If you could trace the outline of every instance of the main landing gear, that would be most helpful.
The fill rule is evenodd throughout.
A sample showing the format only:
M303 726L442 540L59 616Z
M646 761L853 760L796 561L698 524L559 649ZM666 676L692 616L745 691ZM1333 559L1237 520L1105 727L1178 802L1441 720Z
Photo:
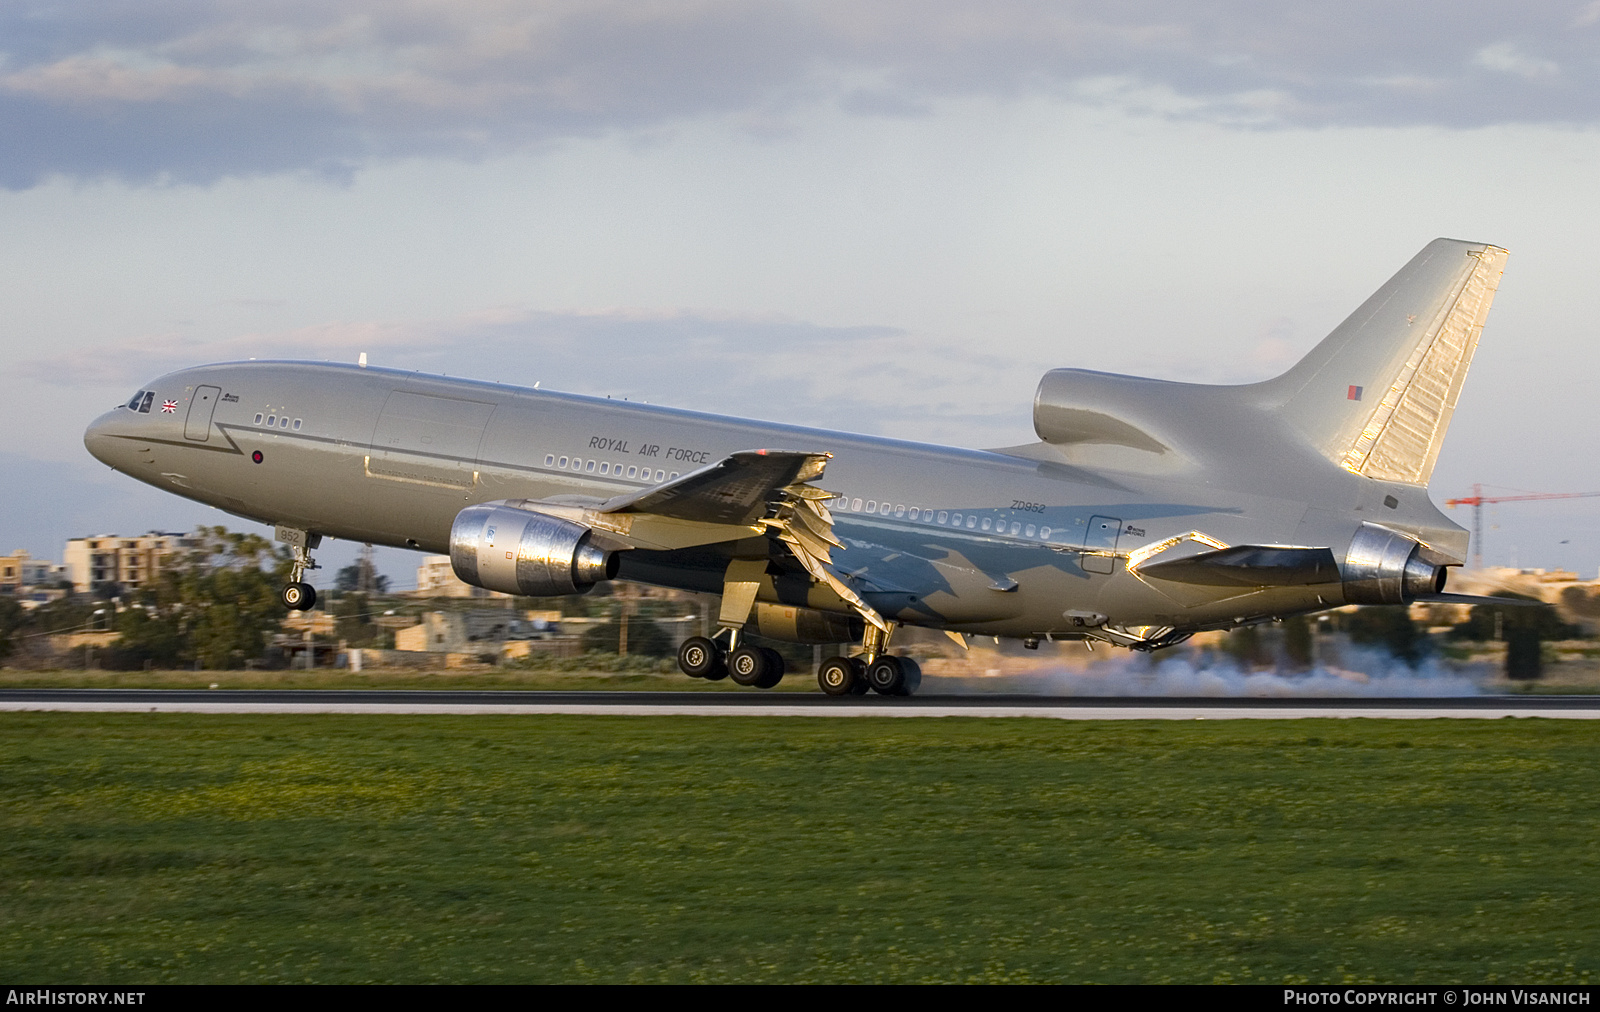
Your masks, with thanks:
M831 696L860 696L872 691L888 696L910 696L921 683L921 669L911 658L883 653L889 636L870 626L860 656L836 656L823 661L817 673L818 683L824 693ZM687 676L715 681L730 677L737 684L765 689L775 687L785 674L784 660L777 652L768 648L738 644L738 631L729 629L714 638L696 636L685 640L678 652L678 665ZM717 641L724 636L728 639L728 647Z
M818 671L819 686L824 693L831 696L859 696L871 691L890 696L910 696L921 683L921 668L909 657L881 654L869 663L861 657L837 656L824 661Z
M869 623L863 636L861 655L855 657L837 656L824 661L818 671L819 686L825 694L836 697L865 695L869 690L885 696L910 696L921 684L921 671L916 662L908 657L896 656L886 652L894 624L885 630Z
M310 551L320 545L321 535L280 526L275 529L275 540L288 544L293 552L293 563L289 583L280 589L280 600L288 610L305 611L314 607L317 599L315 589L303 579L305 571L320 568L311 557Z
M737 634L729 630L730 649L726 649L714 639L701 636L691 637L680 646L678 657L679 668L688 676L715 681L730 677L737 684L765 689L773 688L780 682L785 672L784 659L773 649L751 646L737 646Z

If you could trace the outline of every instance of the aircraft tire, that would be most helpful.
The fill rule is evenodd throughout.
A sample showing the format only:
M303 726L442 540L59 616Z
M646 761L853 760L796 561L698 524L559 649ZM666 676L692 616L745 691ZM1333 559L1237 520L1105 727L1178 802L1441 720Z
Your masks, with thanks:
M721 648L712 640L702 636L695 636L687 639L680 645L677 656L678 665L683 673L694 678L708 678L714 670L725 669Z
M849 658L850 662L854 667L856 678L850 690L850 695L862 696L867 694L872 690L866 676L866 663L859 658Z
M316 592L310 584L301 582L286 584L280 591L280 600L288 609L296 611L305 611L311 609L316 601Z
M737 649L728 655L727 666L730 676L735 683L745 686L756 686L766 676L771 665L769 659L761 648L746 646Z
M760 648L768 662L768 670L759 680L754 683L757 688L764 689L771 689L778 685L785 673L785 664L783 658L777 651L770 648Z
M867 670L867 680L873 690L882 695L901 695L905 681L904 672L899 658L888 654L879 656Z
M859 694L867 689L860 663L852 658L838 656L825 660L819 668L817 676L820 689L826 695L840 697Z

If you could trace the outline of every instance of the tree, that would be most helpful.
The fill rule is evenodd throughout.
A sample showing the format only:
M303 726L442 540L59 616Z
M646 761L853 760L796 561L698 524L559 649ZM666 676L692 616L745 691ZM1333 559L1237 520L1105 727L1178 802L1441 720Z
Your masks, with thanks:
M1514 680L1536 680L1542 676L1543 646L1544 641L1568 638L1579 634L1577 627L1564 623L1552 605L1536 604L1511 606L1488 604L1473 606L1467 621L1456 626L1452 636L1479 641L1502 639L1506 642L1505 667L1506 678ZM1503 594L1514 599L1532 601L1536 599L1519 595Z
M668 636L658 625L643 616L635 615L629 617L628 638L628 651L630 655L653 656L667 656L674 652ZM620 625L614 619L606 623L592 626L583 634L583 647L585 651L597 651L611 653L619 653Z
M1309 618L1304 615L1297 615L1283 620L1283 644L1285 659L1290 669L1303 671L1310 668L1314 659L1314 649L1312 625Z
M12 654L16 648L16 636L27 625L27 613L14 599L0 597L0 661Z
M1428 643L1411 618L1408 607L1403 605L1365 606L1345 617L1345 628L1354 643L1382 648L1411 667L1415 667L1427 653Z
M277 590L287 579L292 560L287 550L276 546L259 535L231 532L221 526L199 528L195 534L200 546L170 563L155 586L139 597L149 616L168 627L160 636L153 628L146 635L147 642L164 642L162 635L174 635L180 643L176 658L211 668L235 667L260 656L284 616Z

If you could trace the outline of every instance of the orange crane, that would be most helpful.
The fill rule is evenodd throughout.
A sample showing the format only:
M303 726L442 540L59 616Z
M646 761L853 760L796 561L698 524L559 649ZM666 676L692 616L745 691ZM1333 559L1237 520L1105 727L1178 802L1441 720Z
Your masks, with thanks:
M1481 484L1473 484L1473 496L1445 499L1445 505L1451 509L1459 505L1469 505L1473 507L1472 542L1474 569L1482 569L1482 536L1481 511L1483 505L1507 502L1600 497L1600 492L1572 493L1529 493L1499 496L1483 496Z

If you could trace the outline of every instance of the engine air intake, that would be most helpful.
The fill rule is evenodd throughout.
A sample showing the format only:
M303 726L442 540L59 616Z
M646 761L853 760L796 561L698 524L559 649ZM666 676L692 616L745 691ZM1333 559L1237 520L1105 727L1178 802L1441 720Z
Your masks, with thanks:
M499 503L486 503L462 509L453 523L450 540L451 569L466 583L494 591L533 597L570 595L586 593L597 582L616 578L619 556L592 543L592 532L583 526L544 514Z

